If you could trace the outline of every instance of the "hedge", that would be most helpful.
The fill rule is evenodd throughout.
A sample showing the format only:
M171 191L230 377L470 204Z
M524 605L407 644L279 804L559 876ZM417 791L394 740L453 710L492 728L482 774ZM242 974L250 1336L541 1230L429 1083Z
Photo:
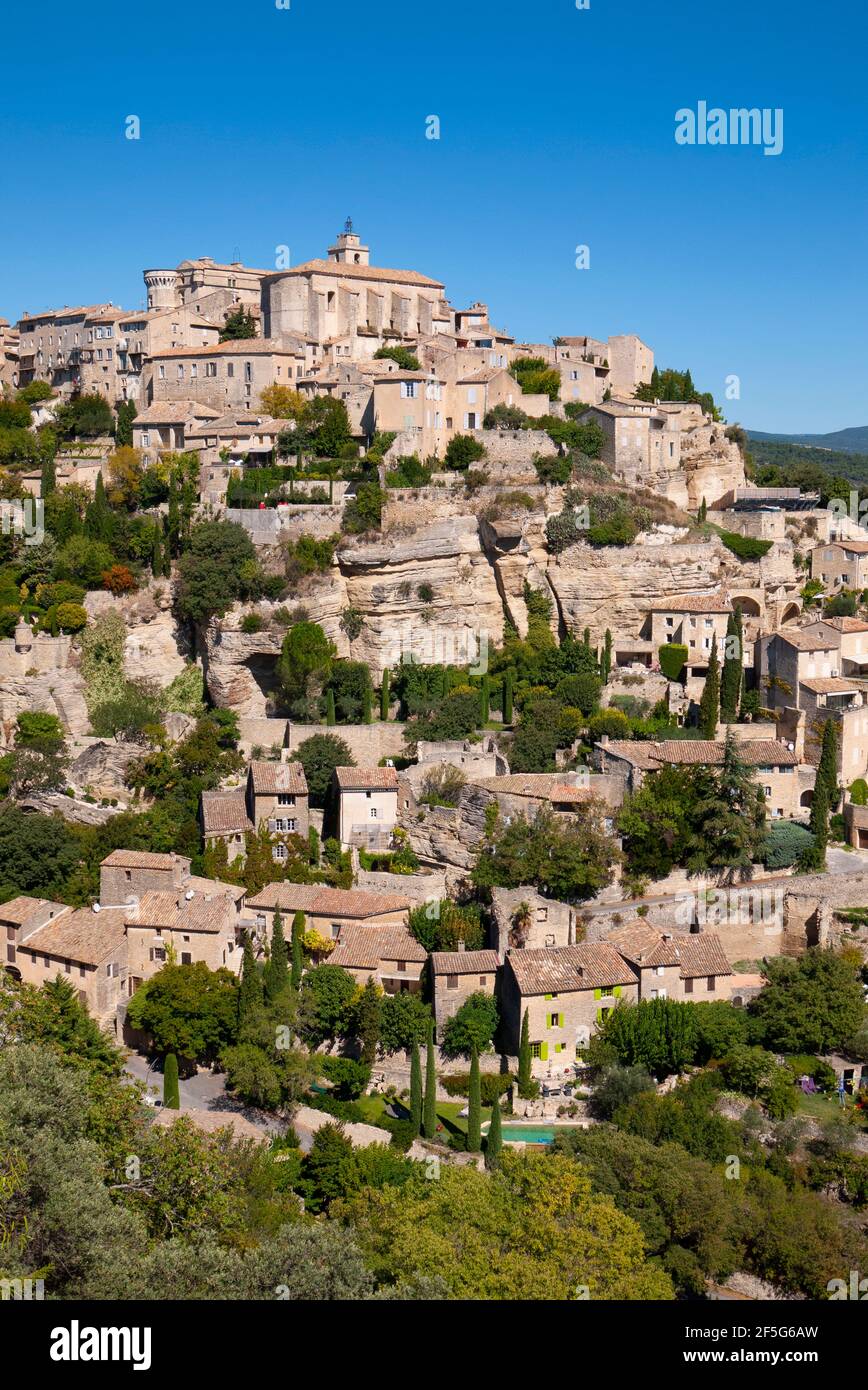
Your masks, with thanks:
M678 681L688 656L688 646L681 644L664 644L658 649L661 671L670 681Z
M482 1105L489 1106L509 1089L514 1079L511 1074L489 1073L481 1073L480 1079ZM449 1095L468 1096L469 1092L470 1072L440 1077L442 1085Z
M729 550L739 558L747 561L760 560L769 550L774 542L761 540L751 537L746 537L739 534L722 530L719 534L722 542Z
M800 824L790 821L779 821L772 824L764 839L759 856L760 860L767 868L774 869L790 867L798 861L804 852L810 848L814 841L813 835Z

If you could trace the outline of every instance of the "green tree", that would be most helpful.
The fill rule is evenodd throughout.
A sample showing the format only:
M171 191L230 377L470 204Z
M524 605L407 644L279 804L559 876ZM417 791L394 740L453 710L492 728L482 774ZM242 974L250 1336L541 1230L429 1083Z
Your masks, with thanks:
M321 964L308 971L303 977L299 997L299 1032L308 1044L315 1047L324 1042L332 1041L349 1033L352 1023L351 1008L356 992L355 981L349 973L337 965Z
M829 950L814 948L798 958L778 957L768 959L762 967L767 984L748 1006L754 1036L769 1050L787 1053L822 1053L840 1050L866 1019L862 988L858 972L847 958Z
M490 1170L496 1168L499 1162L503 1146L502 1133L502 1115L499 1097L495 1096L491 1109L491 1116L485 1149L485 1165Z
M198 624L207 623L213 616L225 613L233 602L252 595L258 570L255 548L243 526L224 520L204 520L192 527L188 546L179 562L177 605L183 617Z
M383 1000L382 990L372 976L366 983L357 1000L355 1026L357 1035L361 1044L360 1061L370 1070L376 1059L381 1024Z
M703 738L712 741L716 738L718 721L720 716L720 676L717 644L713 640L708 669L699 706L698 725Z
M270 954L264 970L265 993L268 999L273 1002L283 993L289 983L288 952L284 934L281 913L276 910L273 918Z
M483 729L488 722L490 717L490 679L487 673L482 676L480 688L480 697L479 726Z
M56 481L55 462L53 456L47 456L42 465L40 495L43 500L56 490Z
M728 880L751 877L754 862L760 855L765 833L765 812L763 795L742 758L732 731L728 729L720 771L709 769L701 771L697 779L698 792L686 865L690 873L704 873L710 869L724 873Z
M414 1040L411 1052L410 1099L410 1115L414 1135L418 1136L422 1127L423 1101L423 1092L421 1062L418 1042Z
M477 1153L481 1150L481 1098L479 1056L475 1042L471 1044L469 1096L467 1131L467 1147L470 1152Z
M178 1063L177 1058L174 1053L168 1053L164 1059L163 1103L164 1107L179 1110L180 1106Z
M503 719L503 723L507 725L512 723L513 713L513 703L515 676L513 670L508 670L504 673L503 682L503 707L502 711Z
M804 871L821 872L825 870L829 831L829 816L830 812L828 790L828 785L825 779L821 779L818 772L810 809L809 828L813 841L806 848L799 861L800 868Z
M300 986L303 973L303 940L305 929L305 917L303 912L299 911L294 914L292 929L292 951L291 984L296 991Z
M389 720L390 698L390 673L388 668L384 669L381 681L380 704L380 717L383 722Z
M390 1055L402 1051L411 1051L414 1045L420 1046L426 1040L430 1016L430 1008L418 994L407 991L386 996L383 1002L380 1043L381 1049Z
M658 998L631 1005L623 1005L608 1011L599 1033L600 1040L611 1048L621 1063L629 1067L640 1065L660 1078L682 1070L693 1061L696 1048L696 1021L693 1004L665 998Z
M444 460L447 468L452 470L463 471L467 470L471 464L484 458L486 454L485 446L471 435L457 434L452 437L447 446Z
M831 811L835 810L840 799L840 791L838 783L838 749L837 724L833 719L824 721L821 752L816 778L817 782L821 781L825 783L829 807Z
M436 1095L437 1083L436 1064L434 1044L434 1021L429 1019L426 1055L426 1079L423 1112L423 1122L422 1126L424 1137L430 1140L434 1139L436 1135L437 1118L436 1113Z
M608 682L612 667L612 652L613 642L611 630L607 628L605 632L600 675L603 686Z
M249 934L245 934L240 982L238 992L238 1024L239 1030L243 1029L258 1012L263 1002L263 984L261 971L255 959Z
M469 996L451 1018L445 1024L441 1046L442 1053L449 1058L472 1055L474 1051L484 1051L490 1048L499 1020L498 1006L494 996L478 990Z
M115 520L107 499L102 475L99 471L96 479L94 496L85 513L84 532L88 539L111 546L115 532Z
M530 882L559 900L576 901L592 897L610 882L613 867L619 857L618 847L604 826L600 804L589 800L580 808L566 825L547 809L541 809L531 821L519 814L513 817L509 825L497 826L490 843L481 848L473 873L473 881L479 887L517 887Z
M276 668L283 693L288 705L297 718L309 718L318 716L322 694L331 674L336 648L318 624L306 620L292 626L285 634Z
M519 1094L523 1095L529 1090L532 1080L532 1055L529 1034L529 1011L525 1009L522 1021L519 1052L519 1065L518 1080Z
M350 767L355 766L355 761L347 744L338 736L330 734L320 734L303 741L297 751L296 757L304 769L308 787L311 805L321 807L325 806L332 785L335 768L341 766Z
M220 342L255 339L258 335L257 328L257 321L249 311L240 305L228 315L220 332L219 338Z
M736 607L728 618L725 642L724 662L720 682L720 715L723 723L733 723L737 719L741 700L743 683L743 638L741 609Z
M181 1057L206 1063L214 1060L224 1046L234 1041L238 1024L238 980L225 967L213 972L201 961L192 964L176 965L169 963L138 989L129 1002L127 1015L132 1026L148 1034L158 1052L172 1052Z

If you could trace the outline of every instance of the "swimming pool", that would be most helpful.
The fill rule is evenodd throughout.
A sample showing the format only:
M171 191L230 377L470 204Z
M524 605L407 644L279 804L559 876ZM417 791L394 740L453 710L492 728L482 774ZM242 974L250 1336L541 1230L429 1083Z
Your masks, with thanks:
M552 1143L557 1129L554 1125L504 1125L502 1129L502 1137L504 1142L522 1142L540 1145L547 1145Z

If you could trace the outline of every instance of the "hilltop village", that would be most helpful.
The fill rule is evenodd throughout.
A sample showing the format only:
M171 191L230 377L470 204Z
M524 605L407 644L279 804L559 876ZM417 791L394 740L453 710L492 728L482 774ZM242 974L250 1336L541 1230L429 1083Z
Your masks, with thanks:
M591 1297L820 1297L841 1270L865 1268L868 890L868 533L820 493L755 484L744 432L686 372L662 365L635 333L521 342L494 325L484 300L456 309L435 276L379 266L349 220L324 257L273 272L200 258L144 272L147 308L127 311L108 302L0 319L0 889L5 971L0 986L0 1105L19 1088L67 1085L54 1051L100 1077L101 1127L82 1101L80 1138L104 1228L56 1277L55 1291L81 1297L147 1297L168 1271L180 1297L267 1296L270 1240L294 1266L322 1271L321 1297L567 1297L590 1280ZM154 1195L182 1150L227 1204L161 1225ZM10 1278L53 1263L34 1167L19 1179L31 1207ZM522 1183L560 1182L551 1241L524 1226ZM696 1198L681 1227L665 1212L664 1177ZM495 1251L487 1220L498 1201L510 1206L509 1230ZM127 1153L145 1153L150 1179L117 1177ZM726 1183L723 1156L739 1155L751 1179ZM472 1229L486 1277L452 1231ZM47 1139L18 1119L21 1151ZM135 1250L134 1273L100 1244Z

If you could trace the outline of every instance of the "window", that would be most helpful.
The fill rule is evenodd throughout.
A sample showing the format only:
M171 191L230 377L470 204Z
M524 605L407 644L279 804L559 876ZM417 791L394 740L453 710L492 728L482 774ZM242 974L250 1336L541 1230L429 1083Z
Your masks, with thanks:
M273 855L274 859L278 861L284 861L288 856L287 846L283 844L278 844L274 846Z
M684 980L684 993L687 995L693 995L694 983L692 978L688 978Z
M716 992L716 977L711 976L707 978L707 992Z
M198 367L196 363L191 363L191 378L196 380L198 373Z
M486 987L487 983L487 976L483 975L479 977L479 983L481 987Z
M446 976L446 985L447 989L458 989L458 974L451 974Z
M296 803L296 798L294 794L287 793L278 793L277 800L279 806L294 806Z
M542 1054L542 1046L541 1042L531 1042L530 1046L532 1058L540 1058Z
M234 376L234 363L228 362L226 367L227 377L232 379Z
M215 378L217 374L217 366L216 362L208 362L206 365L206 377Z
M373 806L370 809L370 818L375 821L378 817L378 808Z
M401 398L416 399L418 392L418 383L414 381L401 381Z
M159 379L164 380L165 378L165 366L161 364L158 368L158 375Z
M192 964L192 956L190 952L181 952L181 964Z
M614 996L614 986L603 986L600 990L601 997L610 997Z
M407 967L406 961L398 960L396 963L396 967L397 973L406 973Z
M125 880L127 883L131 882L132 874L130 870L125 870Z

